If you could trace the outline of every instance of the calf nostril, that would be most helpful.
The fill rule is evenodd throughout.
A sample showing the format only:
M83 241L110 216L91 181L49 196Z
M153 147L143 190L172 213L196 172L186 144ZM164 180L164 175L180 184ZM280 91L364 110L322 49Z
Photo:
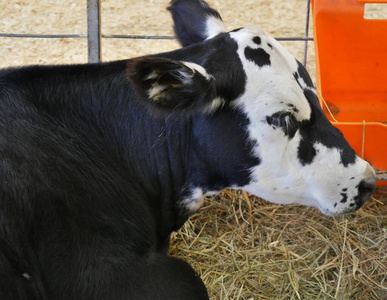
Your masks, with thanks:
M376 184L376 181L373 179L369 179L367 180L363 180L359 183L359 187L358 187L360 195L361 194L371 194L374 192Z
M356 200L357 208L360 208L370 197L374 191L376 186L376 180L374 179L367 179L361 181L358 186L358 195Z

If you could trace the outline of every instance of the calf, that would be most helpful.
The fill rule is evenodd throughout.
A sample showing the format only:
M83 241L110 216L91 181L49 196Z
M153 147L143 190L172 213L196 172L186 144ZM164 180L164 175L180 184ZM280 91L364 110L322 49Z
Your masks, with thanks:
M200 0L174 0L169 8L174 19L176 36L184 47L175 51L123 61L88 65L56 66L34 66L2 70L0 77L0 299L208 299L207 293L203 283L187 263L167 255L170 233L180 228L190 215L202 206L203 196L218 192L225 188L242 189L276 203L296 203L318 207L323 214L332 215L356 211L368 199L375 186L375 173L369 164L357 156L339 131L329 123L321 109L311 80L305 68L273 38L257 27L249 26L227 32L218 12Z

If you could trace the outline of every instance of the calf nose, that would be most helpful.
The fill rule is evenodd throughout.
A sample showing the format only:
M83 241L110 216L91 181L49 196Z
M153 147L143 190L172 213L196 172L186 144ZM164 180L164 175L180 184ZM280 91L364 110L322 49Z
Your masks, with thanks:
M368 164L366 169L365 172L365 179L364 179L359 183L358 188L358 194L355 198L356 205L356 209L359 209L370 197L374 191L376 186L376 174L374 170L370 164Z
M356 208L359 209L370 197L374 191L376 186L376 179L374 178L370 178L372 179L366 179L361 181L358 186L358 195L356 201Z

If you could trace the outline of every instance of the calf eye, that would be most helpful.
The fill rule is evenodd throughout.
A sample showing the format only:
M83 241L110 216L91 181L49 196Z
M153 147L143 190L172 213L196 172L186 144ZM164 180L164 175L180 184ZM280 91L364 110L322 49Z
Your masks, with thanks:
M286 112L282 111L266 117L267 123L275 128L280 128L284 131L285 135L289 136L289 138L293 138L299 127L300 123L290 112Z

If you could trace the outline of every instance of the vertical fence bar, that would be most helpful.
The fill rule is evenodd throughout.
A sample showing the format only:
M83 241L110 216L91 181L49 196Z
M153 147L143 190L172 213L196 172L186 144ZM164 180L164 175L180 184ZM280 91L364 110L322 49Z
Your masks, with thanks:
M100 0L87 0L87 24L88 34L87 38L88 40L88 62L92 63L101 62L101 33L100 10Z
M305 33L304 50L304 54L303 63L304 67L306 67L307 61L308 42L309 33L309 29L310 11L310 0L307 0L306 18Z

